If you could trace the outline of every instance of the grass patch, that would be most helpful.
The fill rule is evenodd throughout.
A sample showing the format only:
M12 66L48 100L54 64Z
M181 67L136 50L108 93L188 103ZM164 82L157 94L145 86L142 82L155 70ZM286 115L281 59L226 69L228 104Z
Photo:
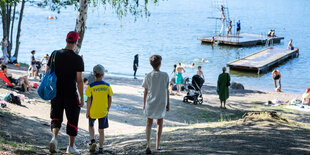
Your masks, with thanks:
M0 138L0 150L13 150L9 148L13 148L17 150L14 151L14 153L19 154L35 154L36 152L32 147L28 146L25 144L20 144L13 141L7 140L1 137ZM5 146L10 146L7 148L5 148Z

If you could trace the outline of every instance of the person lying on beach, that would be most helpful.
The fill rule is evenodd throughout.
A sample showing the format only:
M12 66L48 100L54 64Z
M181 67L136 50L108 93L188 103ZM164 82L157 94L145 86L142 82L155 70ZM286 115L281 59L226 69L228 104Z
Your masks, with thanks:
M4 64L1 65L1 70L2 70L4 74L11 83L16 85L17 86L22 86L23 89L24 87L24 92L28 92L28 81L27 76L17 77L18 78L13 78L12 74L9 74L7 71L7 66Z
M275 89L276 92L281 92L281 75L280 71L275 69L272 73L272 77L274 81ZM276 82L278 79L279 87L277 86L277 82Z
M310 104L310 88L307 88L305 92L302 96L302 100L303 104Z
M272 99L274 100L269 100L268 103L267 101L268 105L274 104L272 105L282 104L290 102L288 101L284 102L284 101L277 99Z
M287 49L294 50L294 48L292 44L292 39L291 39L288 44L288 45Z

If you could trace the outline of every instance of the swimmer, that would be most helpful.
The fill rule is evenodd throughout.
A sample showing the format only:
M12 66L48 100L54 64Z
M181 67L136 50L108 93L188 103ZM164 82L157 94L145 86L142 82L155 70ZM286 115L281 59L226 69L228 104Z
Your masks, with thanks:
M272 73L272 77L274 81L275 89L276 92L281 92L281 75L280 71L275 69ZM277 82L276 82L278 79L279 87L277 86Z

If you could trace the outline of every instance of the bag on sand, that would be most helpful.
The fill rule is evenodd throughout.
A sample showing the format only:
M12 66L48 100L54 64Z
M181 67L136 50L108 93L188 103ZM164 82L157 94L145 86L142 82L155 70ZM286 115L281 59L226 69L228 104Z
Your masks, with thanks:
M8 93L4 98L5 101L9 102L14 104L21 105L21 101L19 97L14 95L13 93Z
M55 73L55 59L57 51L54 51L52 54L50 66L49 70L47 72L43 78L41 83L37 91L40 97L45 100L51 100L55 98L56 96L57 91L56 87L57 77Z

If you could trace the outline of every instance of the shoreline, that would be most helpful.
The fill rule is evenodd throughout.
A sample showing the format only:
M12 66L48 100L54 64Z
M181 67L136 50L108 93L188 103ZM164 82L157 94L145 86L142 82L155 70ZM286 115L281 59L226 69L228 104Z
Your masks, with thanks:
M124 80L137 81L141 82L141 86L144 78L140 77L137 77L137 79L135 79L132 77L128 75L126 75L111 73L107 72L106 74L105 72L105 76L103 80L105 80L105 78L116 78L120 80ZM254 91L261 92L278 93L282 93L297 94L295 95L299 94L303 94L303 92L289 92L291 91L285 92L277 92L266 90L261 89L257 89L245 88L244 91ZM211 83L206 82L202 85L204 86L207 87L211 87L215 89L216 89L216 83ZM87 76L92 72L83 72L83 79L86 75ZM241 90L235 90L236 91L243 91ZM234 90L235 89L231 89L230 87L230 90ZM231 81L234 82L236 81Z

